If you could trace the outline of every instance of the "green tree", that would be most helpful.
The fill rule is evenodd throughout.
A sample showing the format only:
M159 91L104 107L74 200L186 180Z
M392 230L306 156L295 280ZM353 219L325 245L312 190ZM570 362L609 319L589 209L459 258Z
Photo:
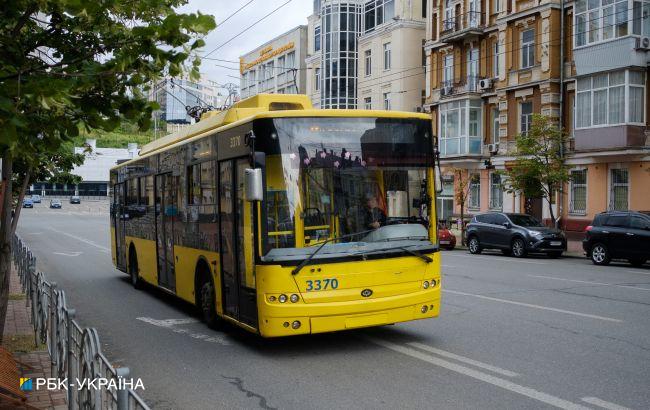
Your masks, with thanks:
M466 205L469 198L470 188L470 182L470 178L466 175L468 171L461 168L452 168L455 182L455 188L454 186L456 203L460 208L460 218L461 222L460 226L461 230L461 244L465 246L465 224L464 222Z
M193 56L204 43L202 37L215 27L214 17L200 14L180 14L174 10L185 4L185 0L119 0L97 1L73 0L16 0L9 2L3 0L0 12L0 153L2 159L2 181L5 193L0 208L0 343L2 339L8 294L12 228L17 220L12 221L13 181L19 179L21 188L26 187L36 167L40 169L43 161L50 161L46 168L68 173L66 160L56 155L64 144L78 135L80 128L90 131L96 129L110 131L126 120L136 123L143 129L149 129L152 111L158 108L154 102L148 102L144 94L150 83L164 74L179 76L186 71L193 80L199 77L200 58ZM18 174L14 176L14 164Z
M523 195L527 198L543 198L548 205L551 218L557 228L558 220L555 216L552 205L554 194L563 192L564 186L570 179L569 167L565 163L563 153L567 144L567 136L555 123L545 116L534 114L531 127L527 133L519 134L516 138L516 148L514 164L501 173L506 177L503 185L505 190L510 193L517 193Z

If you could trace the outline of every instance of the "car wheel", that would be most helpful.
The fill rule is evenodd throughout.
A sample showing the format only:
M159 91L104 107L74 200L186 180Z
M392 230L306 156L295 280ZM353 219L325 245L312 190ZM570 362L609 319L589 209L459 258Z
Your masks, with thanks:
M561 257L563 252L559 251L554 251L552 252L548 252L547 255L550 258L557 258Z
M129 266L128 268L132 286L136 289L141 289L142 285L142 281L139 276L139 271L138 266L137 255L132 247L129 256Z
M482 250L478 238L474 236L473 236L469 238L468 246L469 252L472 254L480 254Z
M215 328L218 324L218 317L216 312L215 299L215 289L213 283L211 279L207 278L203 283L200 290L200 307L203 320L210 328Z
M633 259L629 259L629 263L635 267L639 267L643 266L646 262L646 259L642 258L635 258Z
M601 243L597 243L592 247L591 252L591 258L592 262L596 265L607 265L611 262L611 257L608 250L606 246Z
M511 251L513 256L518 258L522 258L526 256L527 252L525 247L525 243L522 238L517 238L512 241L511 247Z
M450 251L454 250L455 246L450 246L446 248L446 249Z

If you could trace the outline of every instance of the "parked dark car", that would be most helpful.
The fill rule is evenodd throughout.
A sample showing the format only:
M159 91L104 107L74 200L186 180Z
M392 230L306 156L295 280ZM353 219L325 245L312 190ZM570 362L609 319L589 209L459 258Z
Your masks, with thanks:
M60 200L58 199L51 199L50 202L49 207L51 208L60 209L62 208L62 204Z
M69 201L71 205L72 204L80 204L80 197L78 196L71 196Z
M530 215L513 213L491 212L474 216L467 226L466 235L469 251L473 254L477 254L486 249L500 249L504 254L519 257L524 257L529 253L544 253L551 257L559 257L566 250L567 244L565 235L561 230L544 226L540 221Z
M31 200L32 198L33 203L41 203L41 196L36 194L35 195L31 195Z
M608 265L612 259L625 259L635 266L640 266L650 259L650 215L642 212L629 211L625 212L617 211L610 211L596 215L591 225L587 226L583 243L583 249L595 265Z
M32 208L34 207L33 202L33 200L29 198L24 198L23 200L22 207L25 208Z

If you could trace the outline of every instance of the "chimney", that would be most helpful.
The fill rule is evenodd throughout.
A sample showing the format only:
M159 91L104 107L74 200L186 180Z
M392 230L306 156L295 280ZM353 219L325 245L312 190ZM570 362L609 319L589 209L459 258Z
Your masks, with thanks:
M128 150L130 158L134 158L138 156L138 144L136 143L128 143Z
M92 153L95 153L96 149L96 139L86 139L86 140L85 144L89 146Z

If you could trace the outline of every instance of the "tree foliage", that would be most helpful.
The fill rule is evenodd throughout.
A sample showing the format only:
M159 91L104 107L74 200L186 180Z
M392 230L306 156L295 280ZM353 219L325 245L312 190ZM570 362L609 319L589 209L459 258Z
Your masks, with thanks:
M542 198L548 203L552 221L556 221L552 205L552 200L554 193L563 191L564 184L570 180L569 168L564 160L563 153L566 149L567 139L566 133L547 117L534 113L531 127L527 133L519 134L516 138L516 145L515 160L513 164L507 167L503 173L505 177L504 188L508 193L517 193L523 195L527 198Z
M126 119L147 130L152 112L158 104L146 100L144 93L151 82L164 74L177 76L185 72L194 80L199 76L200 58L190 56L205 44L202 37L215 27L213 16L200 14L179 14L174 10L187 2L183 0L15 0L5 1L0 4L0 154L3 160L3 180L8 192L12 192L14 179L22 180L22 190L32 174L44 172L61 179L71 168L74 158L63 154L64 144L79 134L80 129L110 131ZM6 195L0 208L0 341L6 305L11 231L11 195ZM13 174L14 165L18 172L17 179Z

